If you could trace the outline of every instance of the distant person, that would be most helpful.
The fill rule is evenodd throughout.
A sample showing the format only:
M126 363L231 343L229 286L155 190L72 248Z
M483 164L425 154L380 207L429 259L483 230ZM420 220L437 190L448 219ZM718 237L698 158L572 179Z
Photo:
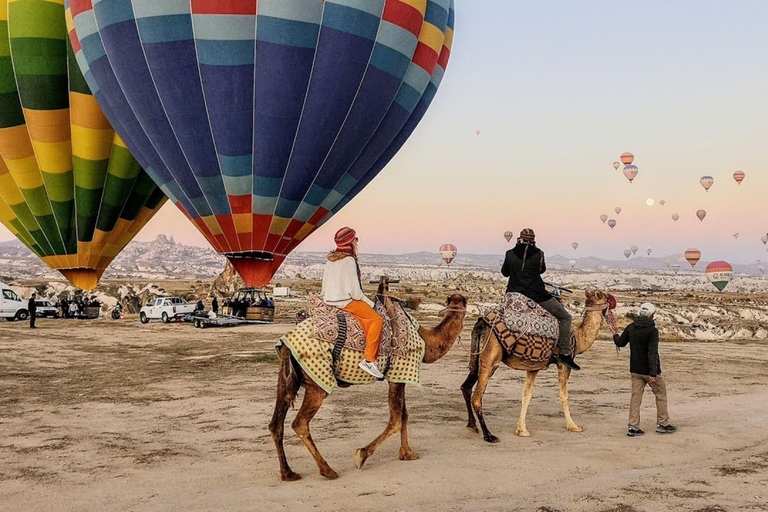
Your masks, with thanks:
M556 318L559 324L558 353L558 361L575 370L580 370L580 366L575 363L570 347L572 318L562 304L547 291L541 275L546 272L545 254L536 246L534 230L527 228L521 231L515 247L507 252L501 271L502 275L509 278L506 293L520 293L537 303Z
M219 310L219 305L218 300L216 296L214 296L214 297L211 304L213 313L216 314L218 314Z
M79 312L79 305L76 301L72 301L69 305L69 317L71 318L75 318L78 316Z
M65 318L69 318L69 310L68 308L69 304L66 298L63 298L60 303L62 315L61 316Z
M659 332L654 322L655 306L651 303L645 303L640 306L639 315L634 322L627 326L622 335L614 334L614 341L618 348L630 344L630 353L631 395L627 436L634 437L644 435L644 431L640 429L640 412L645 386L649 384L656 398L657 419L656 433L666 434L676 432L676 428L669 423L669 418L667 404L666 384L661 374L661 367L658 349L659 345Z
M198 311L204 311L205 308L202 299L199 299L196 304L195 310Z
M35 321L36 323L36 312L37 308L36 299L37 296L35 292L33 292L28 302L29 326L31 328L36 328Z

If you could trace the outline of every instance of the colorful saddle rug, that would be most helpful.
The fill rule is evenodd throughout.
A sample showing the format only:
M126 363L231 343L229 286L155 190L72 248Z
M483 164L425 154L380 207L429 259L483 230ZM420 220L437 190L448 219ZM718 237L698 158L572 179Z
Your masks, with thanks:
M330 394L340 382L351 384L370 384L377 380L358 366L363 357L365 338L357 321L347 313L343 320L338 320L339 309L332 306L311 303L312 316L299 324L294 330L281 338L276 346L278 350L284 345L290 349L294 358L315 383ZM392 339L390 325L388 338L383 337L377 365L389 382L420 385L420 367L427 346L418 334L419 324L399 306L395 304L397 329L401 334L396 341ZM376 303L376 310L383 314L383 307ZM351 324L357 324L358 331L353 328ZM385 333L388 324L385 316ZM335 328L333 319L337 318Z
M548 361L556 350L555 346L559 335L559 324L555 318L534 301L519 293L507 293L500 303L499 307L486 314L484 318L502 344L508 354L513 354L528 362L537 363ZM571 332L571 353L575 353L576 342L575 337Z

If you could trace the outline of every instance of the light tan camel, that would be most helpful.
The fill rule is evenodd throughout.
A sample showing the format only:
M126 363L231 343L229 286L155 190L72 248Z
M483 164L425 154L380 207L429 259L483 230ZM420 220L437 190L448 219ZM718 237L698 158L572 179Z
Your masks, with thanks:
M280 476L283 481L293 481L301 479L300 475L292 471L287 461L283 444L285 418L288 410L292 405L301 386L305 386L305 394L300 408L291 426L312 455L322 476L331 479L337 478L338 474L328 465L319 452L310 434L309 423L318 411L328 395L298 364L287 347L283 346L280 351L276 403L269 429L276 446L280 467ZM426 344L424 363L434 363L446 354L458 338L463 328L467 302L463 296L455 294L447 298L447 307L442 321L434 328L419 327L419 334ZM355 454L355 464L359 469L384 441L399 431L401 435L399 460L415 460L419 458L418 454L409 448L407 431L408 417L405 400L405 384L389 382L389 400L390 419L382 434L366 446L357 450ZM392 307L388 302L386 281L383 277L379 287L378 294L383 297L388 310ZM349 384L339 382L339 387L349 387Z
M482 408L482 400L489 380L502 362L513 369L526 371L527 375L523 390L521 410L515 435L526 437L531 436L526 426L526 413L532 397L532 391L538 372L548 367L548 362L534 364L524 361L514 354L506 356L501 343L483 319L478 319L472 334L472 345L469 375L461 387L468 413L468 421L467 428L477 432L475 414L480 423L485 441L495 443L500 440L490 433L485 421ZM577 343L576 354L582 354L591 348L596 339L605 317L613 324L613 318L609 311L609 295L602 291L587 291L585 311L580 326L573 330ZM560 401L565 416L567 430L580 433L583 429L572 420L569 409L568 380L572 369L558 362L558 374Z

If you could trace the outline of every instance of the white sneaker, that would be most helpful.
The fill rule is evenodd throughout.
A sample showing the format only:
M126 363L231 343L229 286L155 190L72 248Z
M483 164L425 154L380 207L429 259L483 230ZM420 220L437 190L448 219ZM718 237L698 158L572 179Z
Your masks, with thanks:
M369 362L364 359L359 362L359 367L365 371L378 379L382 379L385 377L378 368L376 363Z

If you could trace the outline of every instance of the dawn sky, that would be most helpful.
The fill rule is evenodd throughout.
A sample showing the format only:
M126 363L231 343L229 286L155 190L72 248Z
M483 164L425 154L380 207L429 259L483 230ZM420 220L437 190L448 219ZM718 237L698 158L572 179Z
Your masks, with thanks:
M507 250L503 231L534 227L545 252L621 259L623 250L633 244L654 249L654 257L681 252L692 245L702 249L704 260L724 259L746 263L768 258L760 239L768 230L768 176L764 173L768 79L768 40L765 36L768 2L761 0L707 1L592 1L524 2L505 0L457 0L456 36L447 75L429 113L403 150L364 192L298 249L329 250L334 230L348 224L358 230L362 251L395 253L436 249L446 241L458 245L459 252L490 253ZM167 205L136 239L148 240L163 232L185 243L208 244L172 205ZM610 165L625 151L633 151L640 174L632 185ZM708 194L697 183L702 175L714 175L715 185ZM598 220L603 212L619 222L613 232ZM739 188L730 176L736 170L744 170L747 178ZM710 214L702 224L694 215L700 207ZM0 226L0 241L12 236ZM645 205L647 197L657 201L653 208ZM671 221L673 212L682 215L678 223ZM580 242L578 252L569 247L572 241ZM616 205L624 210L617 217L612 211Z

